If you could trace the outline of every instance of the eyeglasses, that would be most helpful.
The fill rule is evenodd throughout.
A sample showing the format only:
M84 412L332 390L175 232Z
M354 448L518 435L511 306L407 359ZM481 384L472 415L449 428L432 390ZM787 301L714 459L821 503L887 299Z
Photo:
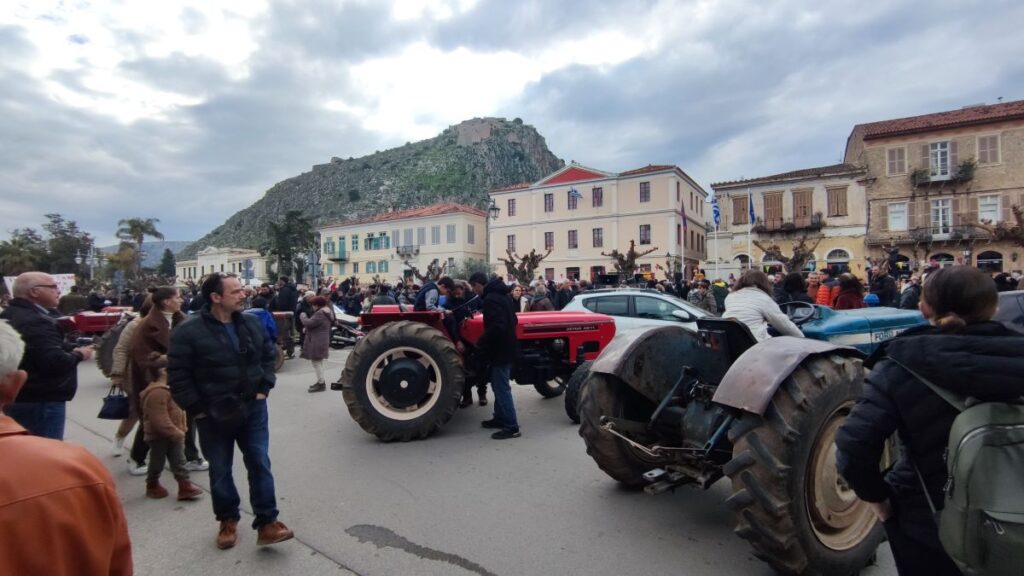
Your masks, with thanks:
M51 289L56 290L58 289L58 285L54 284L42 284L40 285L36 285L32 286L33 290L35 288L47 288Z

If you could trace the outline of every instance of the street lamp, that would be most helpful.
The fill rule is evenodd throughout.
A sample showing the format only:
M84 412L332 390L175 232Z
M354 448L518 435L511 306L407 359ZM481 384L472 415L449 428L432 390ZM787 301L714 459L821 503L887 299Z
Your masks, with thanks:
M965 265L969 266L970 264L970 260L972 253L970 247L968 247L963 250L964 264Z
M103 258L102 253L97 251L94 247L90 247L84 257L80 250L76 251L76 255L74 258L74 262L78 265L87 264L89 268L89 280L92 281L94 274L94 268L98 265L102 265Z
M488 267L490 267L490 226L489 222L498 218L500 211L500 209L493 198L490 198L487 210L490 217L489 219L485 218L486 253L486 258L485 260Z

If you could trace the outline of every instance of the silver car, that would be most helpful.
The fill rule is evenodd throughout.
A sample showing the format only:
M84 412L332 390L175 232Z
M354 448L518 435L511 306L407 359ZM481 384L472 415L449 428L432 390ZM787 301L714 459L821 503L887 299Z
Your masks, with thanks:
M680 325L689 330L697 332L696 319L706 317L714 317L710 313L674 296L650 289L627 289L603 289L584 292L574 297L564 310L587 311L609 315L614 318L617 333L627 329L665 325Z

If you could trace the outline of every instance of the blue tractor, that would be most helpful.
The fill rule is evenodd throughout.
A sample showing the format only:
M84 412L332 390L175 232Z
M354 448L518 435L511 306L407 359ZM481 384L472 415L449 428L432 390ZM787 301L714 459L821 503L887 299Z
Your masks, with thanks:
M919 312L885 308L840 311L793 302L782 307L807 337L775 337L758 343L744 324L726 318L699 319L697 333L673 326L628 330L617 335L581 379L579 398L580 433L591 456L602 470L620 483L655 494L688 484L706 488L726 476L733 484L728 504L737 517L736 534L752 543L756 555L784 574L854 575L872 560L884 532L867 505L858 499L836 472L834 435L858 398L864 375L862 359L885 340L925 321Z

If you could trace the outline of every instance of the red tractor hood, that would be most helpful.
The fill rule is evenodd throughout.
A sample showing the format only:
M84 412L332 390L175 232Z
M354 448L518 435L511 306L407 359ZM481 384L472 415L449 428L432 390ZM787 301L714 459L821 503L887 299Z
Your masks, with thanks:
M530 340L562 338L569 338L571 344L575 345L579 341L585 340L597 343L596 353L607 344L615 334L615 324L611 317L590 312L560 311L550 312L526 312L517 314L517 339L521 341ZM484 330L483 315L477 312L472 318L467 319L461 329L461 336L469 342L476 343L482 335Z

